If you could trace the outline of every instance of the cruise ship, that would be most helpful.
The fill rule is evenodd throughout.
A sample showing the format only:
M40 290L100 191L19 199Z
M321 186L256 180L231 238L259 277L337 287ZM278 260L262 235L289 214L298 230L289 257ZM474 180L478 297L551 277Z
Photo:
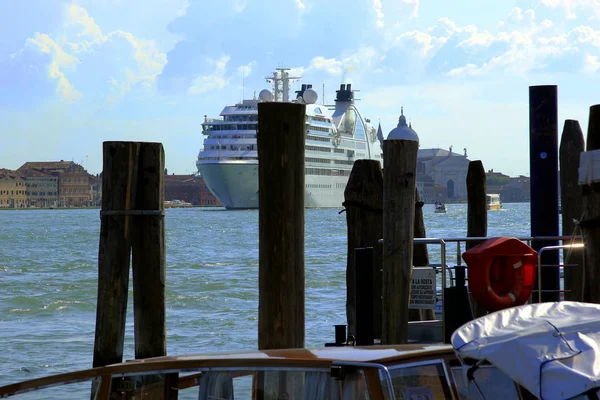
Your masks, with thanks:
M344 191L355 160L368 159L382 160L383 137L380 126L376 129L370 125L370 120L363 117L355 106L354 92L350 84L341 84L333 105L317 104L318 96L311 84L302 84L293 101L306 104L305 179L305 207L310 208L330 208L341 207L344 200ZM205 137L203 147L200 151L196 163L198 171L209 189L226 209L258 209L258 157L257 153L258 103L265 101L290 101L289 94L290 81L298 78L290 76L288 68L278 68L268 79L273 85L273 92L267 89L261 91L258 99L244 100L240 103L225 107L220 114L220 118L205 118L202 126Z

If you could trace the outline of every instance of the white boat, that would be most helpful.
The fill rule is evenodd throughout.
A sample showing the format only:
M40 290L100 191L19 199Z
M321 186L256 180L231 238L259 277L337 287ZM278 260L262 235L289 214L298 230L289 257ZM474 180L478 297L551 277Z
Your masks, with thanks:
M502 206L499 194L488 194L486 195L487 209L490 210L498 210L502 208Z
M598 399L598 389L600 385L600 322L600 305L576 302L563 301L561 302L530 304L495 312L467 323L453 333L451 341L463 370L463 398L499 398L499 392L504 399L515 398L515 383L529 392L529 397L549 400L570 399ZM497 369L496 377L491 378L490 373Z
M351 84L342 84L337 92L334 105L317 104L317 94L311 85L303 84L294 101L306 103L306 118L307 130L305 146L305 204L307 208L341 207L344 200L344 191L355 159L372 159L382 161L382 131L369 125L370 120L363 118L355 106ZM218 118L206 118L202 126L205 137L203 148L199 153L196 165L207 186L219 201L228 209L258 209L258 160L256 139L258 116L258 103L265 101L289 101L289 82L296 77L290 77L288 69L280 68L268 79L274 84L274 93L266 89L260 92L258 99L244 100L240 103L225 107Z

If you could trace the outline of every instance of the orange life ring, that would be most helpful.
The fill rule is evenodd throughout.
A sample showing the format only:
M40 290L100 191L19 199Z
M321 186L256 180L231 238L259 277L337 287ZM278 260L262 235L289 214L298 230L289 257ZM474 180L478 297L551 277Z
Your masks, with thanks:
M535 284L536 274L537 252L517 238L499 237L489 239L463 253L462 257L467 265L469 289L476 302L484 307L490 312L525 304L529 297Z

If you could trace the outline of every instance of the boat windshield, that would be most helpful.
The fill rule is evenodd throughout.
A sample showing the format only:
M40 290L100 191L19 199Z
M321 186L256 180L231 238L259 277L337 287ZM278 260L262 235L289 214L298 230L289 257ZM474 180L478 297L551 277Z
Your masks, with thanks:
M473 381L469 383L466 378L466 371L461 367L455 367L451 368L452 375L455 382L461 399L501 400L505 400L520 399L518 387L514 381L500 370L493 366L481 366L473 372Z
M61 399L70 398L99 400L104 399L117 400L150 399L207 400L211 399L230 400L327 399L345 399L368 400L369 396L365 372L362 368L353 368L345 370L343 376L333 376L329 368L247 368L212 368L208 370L178 371L173 370L114 375L110 377L110 388L100 385L101 379L82 381L55 382L52 387L38 387L29 392L15 394L14 399Z

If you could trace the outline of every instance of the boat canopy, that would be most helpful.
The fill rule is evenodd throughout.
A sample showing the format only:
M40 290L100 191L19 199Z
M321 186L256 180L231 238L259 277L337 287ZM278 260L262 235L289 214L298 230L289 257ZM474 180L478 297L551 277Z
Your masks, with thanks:
M492 313L465 324L454 332L451 338L452 344L465 372L471 369L475 370L480 363L486 362L496 367L538 398L551 400L558 399L567 399L584 393L600 386L600 305L585 303L565 301L559 302L534 304L515 307Z

